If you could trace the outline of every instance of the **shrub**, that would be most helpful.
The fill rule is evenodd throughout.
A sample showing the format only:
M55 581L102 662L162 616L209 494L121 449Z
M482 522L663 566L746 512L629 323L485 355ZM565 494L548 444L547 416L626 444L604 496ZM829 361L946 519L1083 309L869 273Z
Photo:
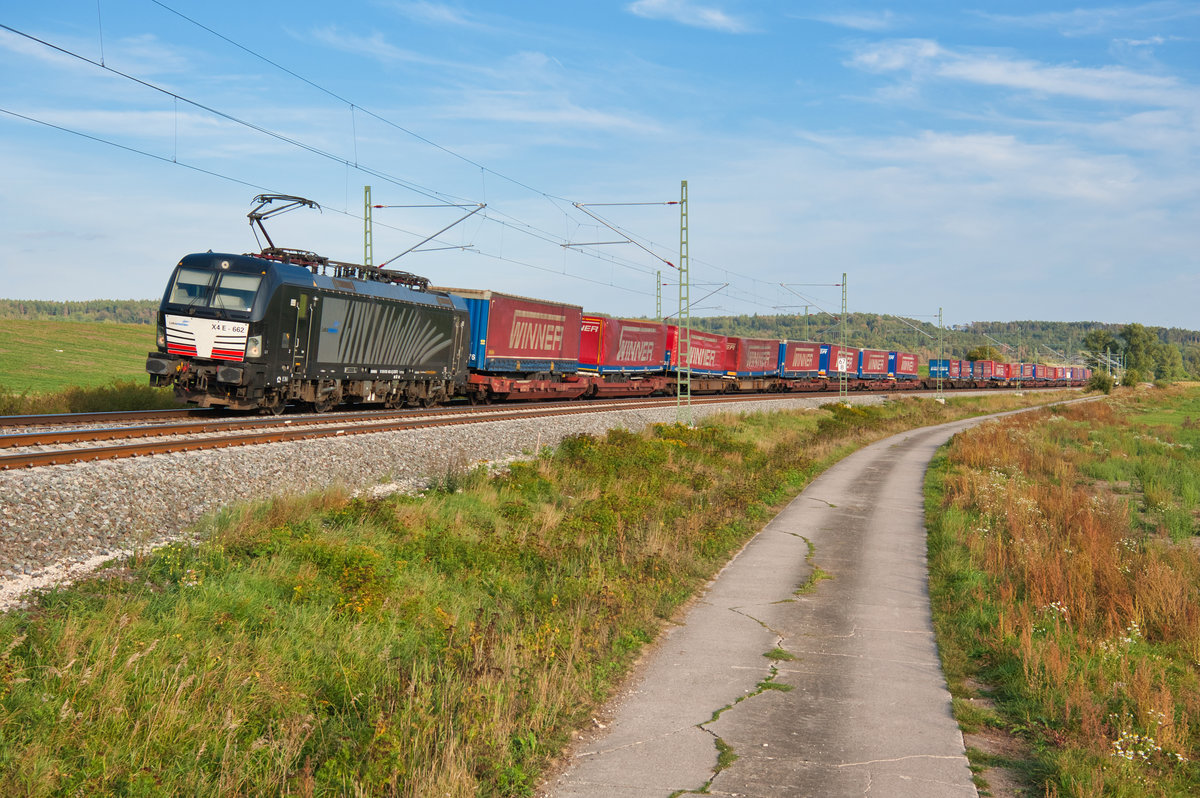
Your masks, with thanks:
M1095 371L1086 386L1086 390L1090 392L1101 392L1105 394L1110 394L1115 382L1113 376L1105 372Z

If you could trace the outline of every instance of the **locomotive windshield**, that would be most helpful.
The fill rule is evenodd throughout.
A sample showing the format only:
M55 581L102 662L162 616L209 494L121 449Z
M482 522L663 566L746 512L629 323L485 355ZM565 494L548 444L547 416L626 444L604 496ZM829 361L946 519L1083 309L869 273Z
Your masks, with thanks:
M170 291L169 302L194 307L211 307L216 309L249 312L252 308L257 291L262 279L260 274L246 274L180 267L177 272Z

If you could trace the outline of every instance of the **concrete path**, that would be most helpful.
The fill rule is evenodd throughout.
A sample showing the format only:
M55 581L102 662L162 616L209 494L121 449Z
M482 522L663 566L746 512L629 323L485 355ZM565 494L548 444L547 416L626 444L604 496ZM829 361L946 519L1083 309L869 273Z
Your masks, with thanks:
M605 711L605 728L576 746L567 770L541 791L548 798L664 798L678 792L704 790L716 796L859 796L958 798L977 795L936 653L928 598L922 488L925 468L938 446L979 419L903 433L858 451L821 475L731 561L677 626L670 629L641 664L626 693ZM795 594L811 573L810 561L831 575L805 595ZM718 772L719 744L738 758ZM763 655L778 647L795 659L772 660Z

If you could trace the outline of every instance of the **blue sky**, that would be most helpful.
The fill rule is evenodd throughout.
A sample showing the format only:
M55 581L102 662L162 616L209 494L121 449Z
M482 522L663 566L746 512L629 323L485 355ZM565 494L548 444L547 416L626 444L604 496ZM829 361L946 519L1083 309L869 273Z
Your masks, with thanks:
M862 4L768 0L657 0L570 2L183 3L178 0L61 0L53 3L10 3L0 14L0 222L0 297L50 299L157 298L174 263L188 252L257 250L245 213L261 191L305 196L324 208L290 213L267 223L275 244L361 261L363 185L371 185L373 203L392 206L487 203L484 210L392 264L443 284L557 298L618 315L653 315L657 269L663 270L663 313L675 312L679 240L679 208L657 204L591 206L639 244L576 246L619 238L572 204L676 201L687 179L692 295L699 315L837 310L845 271L850 310L930 317L943 307L947 324L981 320L1091 320L1200 328L1200 3L1176 1L1090 5L1022 2ZM459 218L455 207L390 207L374 211L374 261L386 261Z

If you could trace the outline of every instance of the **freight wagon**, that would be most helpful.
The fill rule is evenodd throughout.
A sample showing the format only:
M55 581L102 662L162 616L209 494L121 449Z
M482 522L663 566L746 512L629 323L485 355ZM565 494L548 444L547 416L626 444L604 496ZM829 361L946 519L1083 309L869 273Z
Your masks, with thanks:
M818 378L821 374L820 366L821 344L812 342L789 342L781 342L780 351L780 362L781 376L788 379L797 380L812 380Z
M829 379L839 379L843 374L850 379L857 374L858 350L831 344L820 344L819 375Z
M563 379L563 375L574 375L579 369L582 308L574 305L516 296L493 291L455 288L431 288L464 300L470 319L470 339L468 349L469 378L464 392L473 401L487 401L513 398L528 399L578 398L588 390L589 382Z
M888 374L898 381L905 382L915 381L919 379L919 359L916 354L904 352L889 352L888 359Z
M865 349L860 351L858 355L856 373L859 380L886 380L889 376L888 366L889 362L889 353L885 351Z
M667 341L667 325L660 322L621 319L598 315L584 315L581 320L579 374L594 376L586 396L643 396L666 389L666 379L661 375L665 373Z
M729 387L725 380L725 368L727 357L727 345L725 336L693 330L688 331L687 347L683 352L679 352L680 327L674 325L667 325L667 353L666 364L668 373L675 376L681 363L686 363L692 374L691 392L700 393L715 393L723 392Z
M738 391L759 392L771 390L775 379L779 376L780 340L736 337L730 336L727 340L726 376L735 378L733 389Z

